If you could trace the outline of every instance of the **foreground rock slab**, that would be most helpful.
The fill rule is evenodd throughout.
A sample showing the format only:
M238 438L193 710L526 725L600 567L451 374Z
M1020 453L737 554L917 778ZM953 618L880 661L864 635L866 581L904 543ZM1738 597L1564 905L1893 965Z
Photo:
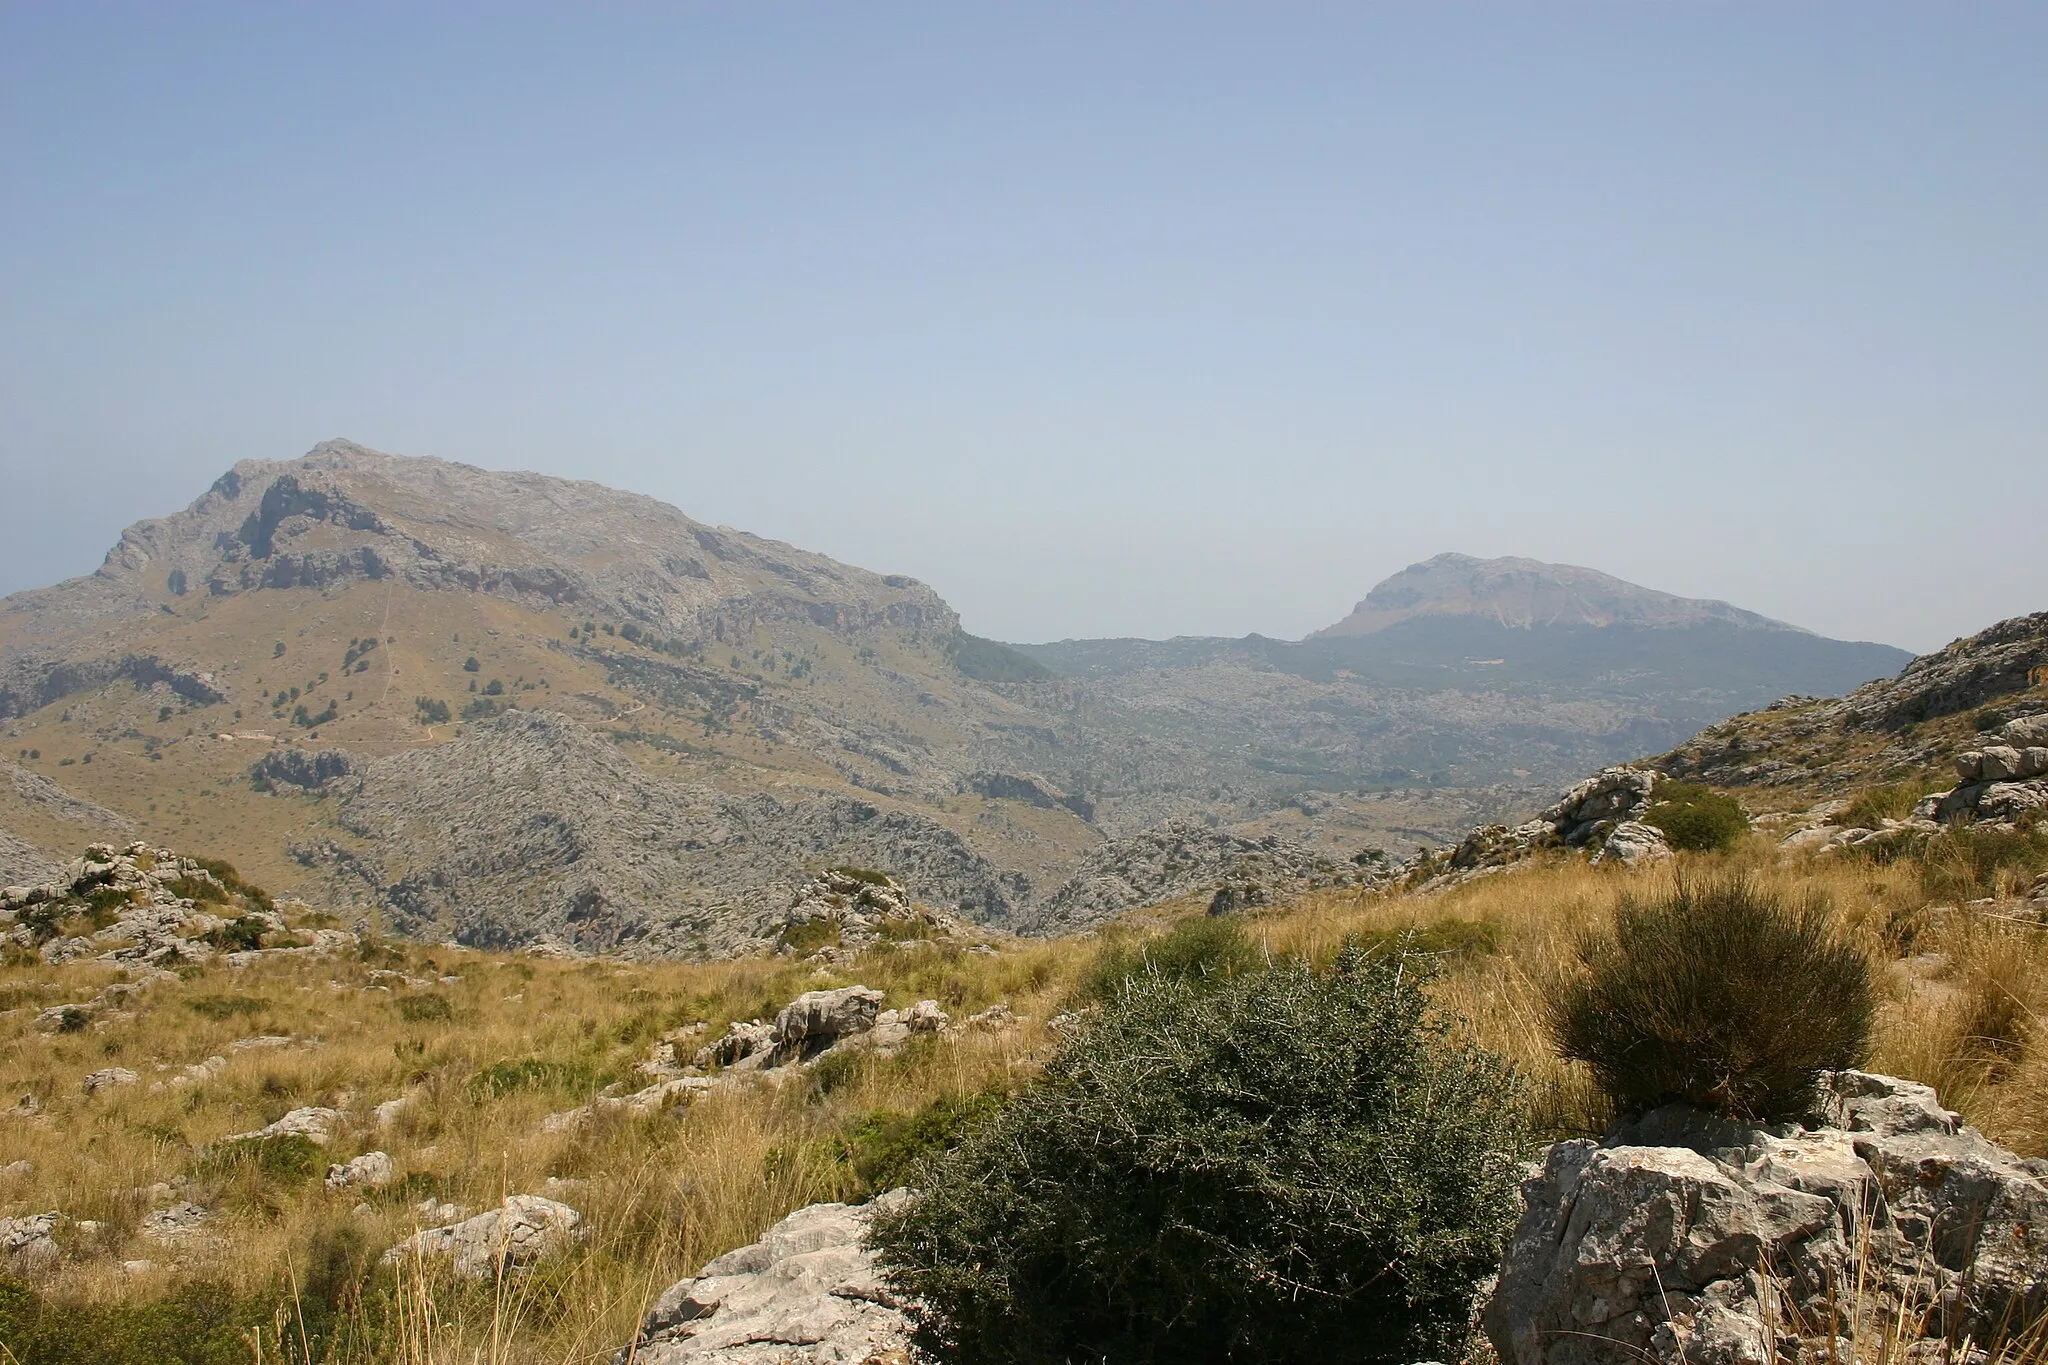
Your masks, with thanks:
M384 1252L382 1263L393 1264L413 1258L450 1261L457 1276L470 1279L492 1279L502 1270L520 1271L546 1256L565 1250L582 1236L580 1213L567 1205L537 1195L523 1194L508 1196L500 1207L456 1223L423 1230Z
M664 1292L649 1311L634 1342L615 1356L615 1365L805 1365L906 1365L910 1325L901 1303L883 1283L862 1238L872 1212L911 1197L898 1189L863 1207L831 1203L802 1208L774 1226L758 1242L718 1257Z
M1503 1365L1602 1365L1621 1360L1693 1365L1768 1365L1776 1359L1827 1356L1855 1313L1865 1334L1905 1321L1908 1341L1922 1334L1987 1342L2048 1313L2048 1163L2022 1160L1967 1128L1923 1085L1851 1070L1831 1078L1828 1127L1748 1127L1678 1105L1654 1111L1597 1142L1579 1139L1550 1147L1540 1173L1523 1185L1526 1210L1510 1244L1483 1324Z

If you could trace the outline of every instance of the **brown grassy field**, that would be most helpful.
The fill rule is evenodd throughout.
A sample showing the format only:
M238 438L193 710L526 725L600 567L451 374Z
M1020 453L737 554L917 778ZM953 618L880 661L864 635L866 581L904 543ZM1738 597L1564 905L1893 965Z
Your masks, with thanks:
M35 1095L40 1114L0 1118L0 1163L31 1163L0 1177L4 1213L65 1212L65 1259L33 1280L44 1311L74 1313L104 1336L210 1284L231 1290L243 1359L296 1359L369 1360L557 1362L606 1359L660 1288L804 1203L862 1194L887 1127L874 1119L1023 1084L1054 1041L1045 1022L1063 1007L1100 947L1086 940L1010 943L994 956L949 948L881 949L827 972L784 958L692 966L509 958L420 945L370 944L353 958L291 959L238 971L217 965L148 987L126 1013L65 1034L37 1030L35 1008L88 996L110 976L94 966L0 968L0 1096ZM1884 1005L1872 1067L1929 1081L1977 1126L2027 1155L2048 1153L2048 931L2015 915L2011 895L2043 860L2032 843L1882 864L1851 858L1785 858L1762 842L1633 874L1560 859L1481 879L1438 895L1316 896L1245 921L1267 953L1324 959L1360 935L1435 955L1439 1007L1528 1075L1538 1128L1556 1134L1597 1131L1609 1118L1584 1074L1552 1056L1539 1021L1543 983L1570 965L1577 936L1609 918L1620 896L1654 894L1674 877L1743 872L1793 898L1821 896L1882 967ZM1024 1018L1009 1032L950 1031L888 1059L864 1058L642 1117L603 1116L573 1132L544 1132L540 1121L614 1084L639 1088L635 1067L666 1032L767 1015L802 990L856 982L884 989L891 1007L935 997L957 1018L1002 1001ZM552 1191L585 1214L586 1242L537 1273L493 1287L369 1270L376 1254L413 1230L423 1198L481 1211L508 1193ZM351 1125L314 1162L209 1153L208 1145L314 1103L348 1110ZM175 1198L216 1209L218 1244L171 1254L138 1235L140 1219ZM384 1192L328 1194L324 1165L372 1148L392 1153L401 1179ZM119 1065L141 1080L86 1096L82 1076ZM1171 908L1120 925L1111 935L1156 932ZM237 1038L289 1034L294 1045L233 1051ZM401 1095L409 1104L381 1131L370 1108ZM194 1082L181 1069L218 1055L227 1065Z

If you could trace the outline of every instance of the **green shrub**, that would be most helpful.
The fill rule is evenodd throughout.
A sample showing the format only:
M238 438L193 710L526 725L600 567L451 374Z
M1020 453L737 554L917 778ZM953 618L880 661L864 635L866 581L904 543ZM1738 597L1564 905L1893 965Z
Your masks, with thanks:
M400 1015L405 1021L414 1023L431 1022L444 1022L452 1019L453 1009L451 1004L445 997L429 994L402 997L397 1003Z
M212 1149L200 1164L201 1174L214 1178L243 1174L257 1176L265 1183L277 1185L298 1185L327 1169L324 1150L310 1138L302 1134L284 1134L220 1144Z
M203 939L216 948L225 952L254 950L263 947L263 936L267 927L264 921L252 916L242 916L229 921L204 934Z
M1693 851L1713 851L1733 848L1748 831L1748 820L1735 798L1694 783L1667 781L1658 783L1653 801L1641 820L1660 830L1674 849Z
M1493 924L1445 916L1425 924L1408 928L1371 931L1357 937L1356 942L1374 954L1403 951L1415 955L1454 960L1491 956L1499 952L1499 931Z
M839 865L827 869L831 872L864 884L878 886L887 886L891 880L888 875L881 871L849 865Z
M576 1093L589 1089L593 1083L593 1074L588 1066L530 1057L496 1062L473 1073L466 1084L476 1098L489 1100L524 1091L549 1090Z
M255 1015L269 1009L269 1002L260 999L234 994L195 997L185 1002L185 1007L192 1012L212 1021L221 1022L238 1016Z
M451 720L451 710L448 702L442 699L420 696L415 698L415 706L418 723L424 725L445 724Z
M1168 933L1136 945L1125 939L1112 939L1097 955L1077 989L1083 1000L1102 1001L1112 998L1136 980L1153 977L1190 983L1221 982L1253 969L1261 962L1259 951L1236 919L1198 915L1179 921Z
M1826 910L1817 901L1791 909L1777 895L1739 877L1681 884L1674 892L1653 901L1624 900L1611 931L1591 934L1579 946L1584 972L1559 984L1547 1003L1547 1024L1560 1056L1586 1062L1618 1109L1634 1113L1677 1100L1750 1121L1800 1118L1810 1112L1820 1071L1857 1065L1867 1055L1876 1008L1870 968L1862 953L1835 938Z
M966 1134L995 1115L1008 1098L1002 1092L983 1091L965 1095L943 1095L911 1114L887 1110L873 1110L850 1122L839 1138L839 1158L853 1170L863 1194L871 1196L912 1182L919 1161L957 1147Z
M1493 1268L1514 1215L1519 1093L1504 1063L1461 1045L1427 1015L1426 961L1351 951L1327 974L1293 962L1216 981L1138 974L1062 1047L1035 1085L968 1133L958 1149L919 1165L920 1199L876 1217L871 1235L893 1283L921 1300L917 1342L952 1365L1063 1365L1067 1362L1392 1362L1451 1357L1464 1337L1475 1283Z

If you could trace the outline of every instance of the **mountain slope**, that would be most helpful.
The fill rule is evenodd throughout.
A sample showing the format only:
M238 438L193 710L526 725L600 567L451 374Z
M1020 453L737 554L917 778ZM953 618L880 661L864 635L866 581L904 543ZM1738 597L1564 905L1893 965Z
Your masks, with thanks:
M1702 731L1655 761L1655 766L1670 775L1746 791L1746 802L1792 809L1809 801L1883 783L1913 783L1928 789L1952 785L1951 756L1973 746L1977 736L2020 716L2048 711L2048 611L2001 622L1908 663L1896 676L1876 680L1837 698L1791 697L1766 709L1736 716Z

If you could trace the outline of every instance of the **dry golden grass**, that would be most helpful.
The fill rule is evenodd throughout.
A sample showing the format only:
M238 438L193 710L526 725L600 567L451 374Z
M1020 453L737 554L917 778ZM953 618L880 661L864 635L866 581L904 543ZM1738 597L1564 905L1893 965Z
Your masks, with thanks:
M1093 939L1011 944L996 956L934 948L877 952L829 973L784 959L661 965L533 960L438 948L374 945L355 958L291 959L238 971L217 966L147 988L130 1014L63 1035L36 1030L35 1007L91 997L113 974L95 967L0 968L0 1100L32 1092L45 1106L38 1118L0 1117L0 1162L32 1161L33 1174L0 1177L0 1213L60 1210L99 1229L70 1228L66 1260L38 1282L50 1301L88 1305L146 1301L196 1277L293 1302L336 1297L336 1276L404 1238L424 1197L482 1211L509 1193L555 1190L586 1216L587 1241L543 1270L493 1285L453 1285L430 1265L385 1272L361 1301L340 1292L339 1313L376 1344L345 1346L329 1359L515 1363L601 1360L624 1340L659 1289L803 1204L857 1193L839 1141L860 1116L1023 1083L1052 1042L1047 1027L1098 949ZM1553 1057L1539 1021L1543 983L1570 963L1578 936L1606 921L1624 892L1653 893L1676 876L1742 871L1793 897L1823 895L1884 968L1885 999L1873 1067L1930 1081L1990 1135L2034 1156L2048 1151L2048 933L1989 908L1929 911L1918 864L1781 856L1763 844L1635 873L1564 860L1515 869L1435 895L1319 896L1251 918L1246 929L1272 954L1328 958L1351 936L1419 932L1421 946L1445 950L1436 999L1481 1043L1513 1059L1530 1079L1538 1127L1553 1133L1597 1131L1610 1117L1582 1069ZM892 1006L935 997L957 1018L1000 1000L1026 1018L1009 1033L955 1031L898 1055L703 1098L689 1107L644 1116L605 1115L570 1133L544 1132L540 1121L612 1084L646 1085L633 1070L662 1034L702 1021L715 1036L729 1020L766 1016L802 990L857 982L884 989ZM320 1161L383 1148L395 1157L402 1181L385 1193L329 1195L319 1174L282 1175L203 1156L208 1145L312 1103L347 1108L353 1121ZM137 1223L166 1199L158 1182L218 1212L216 1249L180 1258L140 1238ZM531 1059L551 1068L530 1088L495 1091L476 1081L492 1065ZM262 1333L264 1360L298 1359L293 1313L282 1310ZM115 1065L140 1073L140 1083L84 1096L82 1076ZM236 1038L283 1033L319 1044L232 1052ZM447 1001L447 1019L408 1018L403 1002L424 995ZM395 1124L379 1132L369 1108L399 1095L410 1100ZM219 1054L228 1065L198 1082L179 1083L180 1069ZM434 979L415 990L372 971Z

